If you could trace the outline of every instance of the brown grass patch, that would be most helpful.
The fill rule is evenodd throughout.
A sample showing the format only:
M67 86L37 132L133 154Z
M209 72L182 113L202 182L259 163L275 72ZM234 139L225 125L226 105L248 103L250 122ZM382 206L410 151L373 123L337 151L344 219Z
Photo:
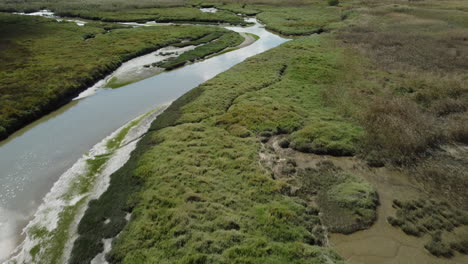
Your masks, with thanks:
M428 148L433 146L440 140L441 134L436 128L434 118L420 110L416 103L401 97L395 98L377 98L369 105L367 110L362 119L362 123L366 131L366 135L364 141L365 146L370 152L377 153L384 159L397 163L405 163L426 152Z

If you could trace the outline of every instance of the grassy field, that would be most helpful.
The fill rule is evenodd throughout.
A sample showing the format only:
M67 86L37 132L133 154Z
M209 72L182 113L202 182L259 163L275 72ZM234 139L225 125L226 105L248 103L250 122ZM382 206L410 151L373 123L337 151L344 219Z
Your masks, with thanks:
M0 13L0 43L1 47L0 54L2 61L0 68L0 138L4 138L12 132L66 102L78 93L117 68L121 63L132 58L171 44L179 43L183 40L194 40L212 33L223 35L229 31L220 28L195 26L179 26L128 28L110 23L90 23L83 27L79 27L73 23L64 22L60 23L46 18L23 16ZM228 39L235 38L236 42L240 36L229 33Z

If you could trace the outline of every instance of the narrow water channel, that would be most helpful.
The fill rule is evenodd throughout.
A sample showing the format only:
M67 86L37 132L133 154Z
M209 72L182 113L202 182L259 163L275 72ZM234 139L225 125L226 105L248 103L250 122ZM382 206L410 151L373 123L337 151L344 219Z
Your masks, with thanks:
M266 31L253 17L248 21L255 22L254 26L244 28L240 27L227 27L228 29L239 32L246 32L258 35L260 39L249 46L171 71L162 73L144 80L116 89L98 89L94 94L74 101L17 132L0 144L0 262L6 260L24 239L21 234L23 229L31 219L45 196L62 174L95 145L114 131L134 118L160 106L168 104L186 92L222 72L250 57L282 44L288 40Z

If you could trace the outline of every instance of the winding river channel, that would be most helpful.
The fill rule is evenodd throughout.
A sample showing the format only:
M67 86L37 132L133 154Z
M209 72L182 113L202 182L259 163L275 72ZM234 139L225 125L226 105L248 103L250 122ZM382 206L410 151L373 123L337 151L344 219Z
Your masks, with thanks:
M193 88L248 58L284 43L289 40L266 31L254 18L247 18L256 25L248 27L225 27L233 31L252 33L260 37L256 42L243 48L188 65L179 69L162 73L135 83L116 89L93 89L94 93L86 92L65 106L22 129L0 143L0 262L7 260L15 252L21 251L25 237L23 230L30 221L36 221L38 207L47 207L48 200L43 200L61 186L53 185L87 153L97 144L133 119L154 109L168 104Z

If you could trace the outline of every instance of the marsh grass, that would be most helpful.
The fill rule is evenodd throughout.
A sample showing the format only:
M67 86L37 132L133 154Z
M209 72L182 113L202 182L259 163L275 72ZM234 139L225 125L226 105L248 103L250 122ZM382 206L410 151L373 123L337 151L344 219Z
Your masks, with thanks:
M314 3L314 6L291 6L279 8L269 6L258 6L254 5L251 7L261 9L263 11L256 16L262 23L266 24L266 28L275 32L285 35L308 35L316 33L320 33L326 31L329 24L341 21L341 13L339 9L335 7L330 7L324 2Z
M387 220L392 226L401 228L406 234L419 237L430 233L431 239L424 246L430 253L436 256L449 258L454 255L453 249L465 254L466 245L463 236L453 238L452 233L456 233L466 234L468 225L468 214L464 211L455 208L444 202L440 202L433 200L426 200L421 199L417 200L409 200L407 201L393 200L393 206L396 210L396 217L388 217Z
M369 107L363 119L363 125L366 132L364 139L365 148L373 152L378 152L385 159L394 161L401 164L407 162L416 155L426 152L428 148L436 145L439 141L441 137L440 132L436 130L435 121L433 117L421 111L418 107L416 103L403 98L391 98L393 99L377 98Z
M182 23L212 23L210 24L226 23L240 25L246 25L245 21L240 17L228 11L219 11L215 13L205 13L194 7L173 7L169 8L151 8L139 9L119 10L118 12L93 10L69 10L56 12L59 16L77 17L108 22L123 22L127 21L138 22L154 21L163 23L167 22Z
M227 33L221 33L219 37L214 39L211 34L201 40L178 44L191 45L195 45L205 43L207 43L194 49L186 52L177 57L173 57L158 63L155 66L161 67L167 70L171 70L184 65L187 63L193 62L219 52L229 47L233 47L239 45L243 42L244 38L235 32L231 32Z
M317 165L317 168L308 168L304 170L299 170L298 175L302 186L299 191L299 195L306 198L312 196L316 196L316 200L322 213L322 219L324 223L331 232L335 232L347 234L370 227L377 218L376 211L378 203L378 196L376 190L366 181L354 175L345 172L330 162L322 162Z
M347 72L354 78L342 78L344 87L324 96L329 103L344 105L344 112L359 119L365 133L362 139L361 153L373 164L389 163L411 165L417 160L431 155L431 151L441 144L456 142L464 142L466 138L466 127L463 123L468 105L468 83L464 75L468 67L466 57L468 53L465 43L468 32L463 23L455 23L453 19L458 19L458 11L454 9L439 10L426 4L423 10L417 2L410 2L403 6L385 1L381 3L373 2L365 2L368 11L359 11L362 19L356 26L339 29L335 36L342 41L344 46L356 51L364 58L360 60L351 59L349 66L358 65L359 72L351 70ZM349 100L343 96L354 98Z
M177 7L184 6L187 1L185 0L142 0L135 2L129 2L125 0L102 0L98 1L86 0L71 0L67 1L61 0L31 0L27 1L17 0L7 0L0 3L0 10L9 12L14 11L31 12L47 8L55 11L70 10L89 10L112 11L118 11L128 9L163 7Z

